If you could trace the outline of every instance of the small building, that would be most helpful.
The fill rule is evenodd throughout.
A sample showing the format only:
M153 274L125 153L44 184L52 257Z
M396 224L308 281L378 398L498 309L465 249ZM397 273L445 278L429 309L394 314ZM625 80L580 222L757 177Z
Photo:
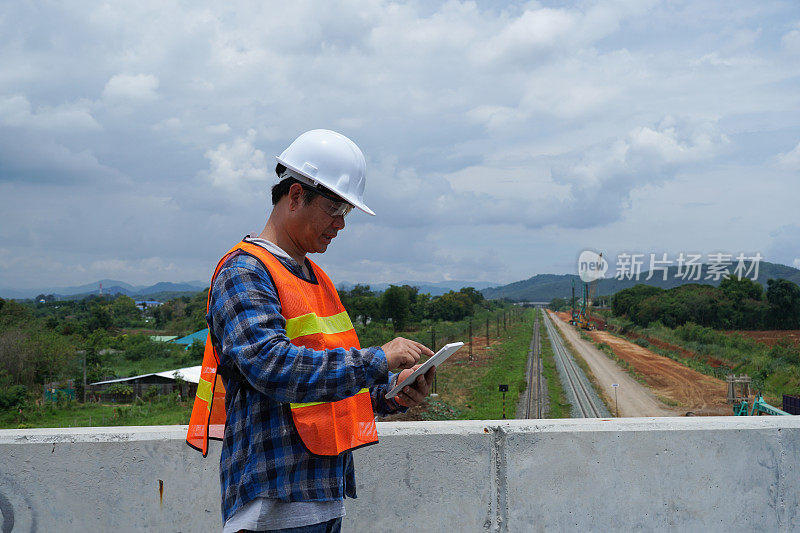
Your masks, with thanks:
M93 383L88 386L88 392L96 398L109 401L116 400L116 396L108 391L114 384L121 384L131 386L133 394L130 399L143 398L146 391L152 386L157 386L160 395L167 394L177 391L183 399L193 397L196 391L202 365L189 367L123 378L112 379Z
M74 380L63 380L65 381L46 383L43 386L43 400L46 402L56 402L60 399L67 400L76 400L76 392Z
M149 308L157 307L163 304L161 303L163 302L155 301L136 301L135 304L140 310L144 311L148 309Z
M152 335L149 337L152 341L159 342L169 342L173 341L179 337L175 335L168 336L170 335Z
M207 338L209 330L210 329L206 328L181 338L171 341L175 344L185 345L185 349L188 349L192 345L195 340L197 340L204 344Z

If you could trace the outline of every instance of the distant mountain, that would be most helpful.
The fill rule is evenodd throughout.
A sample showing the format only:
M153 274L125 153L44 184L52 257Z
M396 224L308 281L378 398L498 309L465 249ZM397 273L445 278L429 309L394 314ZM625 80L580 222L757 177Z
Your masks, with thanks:
M161 292L195 292L207 288L207 285L190 283L159 282L151 286L143 288L138 290L137 294L142 295L149 295Z
M122 294L136 299L143 298L152 298L152 295L159 293L194 293L207 287L201 282L185 282L181 283L161 282L147 286L142 285L136 286L117 280L104 279L94 283L77 286L65 287L52 287L25 289L0 288L0 298L26 299L33 298L40 294L52 294L58 299L78 299L93 295L98 295L100 291L101 282L103 294L109 295Z
M439 296L450 291L457 291L465 287L472 287L479 290L491 287L495 284L490 282L462 281L425 282L405 280L391 284L396 285L407 285L418 288L420 293L427 293L433 296ZM381 283L371 284L367 283L373 291L380 292L384 291L391 285L388 283ZM356 285L348 282L344 282L336 286L340 290L350 290Z
M487 299L506 298L517 301L549 301L556 297L567 298L571 296L572 285L574 280L576 297L580 297L582 282L578 276L570 274L564 275L540 274L528 279L503 286L488 288L481 291ZM667 279L663 280L663 272L654 272L653 278L647 281L648 271L643 271L638 280L618 280L613 278L600 280L597 285L597 295L611 295L621 290L640 284L654 285L666 289L689 283L697 283L718 286L720 281L706 280L686 280L676 277L678 267L670 267L667 272ZM800 270L788 266L761 261L757 281L766 288L768 279L786 279L800 285ZM707 274L704 267L702 277Z

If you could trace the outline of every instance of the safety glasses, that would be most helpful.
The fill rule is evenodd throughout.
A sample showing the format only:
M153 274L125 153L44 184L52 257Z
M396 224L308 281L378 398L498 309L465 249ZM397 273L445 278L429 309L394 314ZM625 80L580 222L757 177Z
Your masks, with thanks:
M318 203L319 207L331 217L341 216L345 217L352 211L353 206L340 198L332 196L328 193L316 188L301 184L304 189L311 190L320 195L325 201Z

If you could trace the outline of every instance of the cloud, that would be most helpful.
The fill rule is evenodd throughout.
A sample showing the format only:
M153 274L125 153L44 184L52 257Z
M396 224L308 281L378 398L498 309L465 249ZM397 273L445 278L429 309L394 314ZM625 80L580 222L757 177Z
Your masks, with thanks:
M15 94L17 95L4 96L0 95L0 122L1 126L36 130L68 132L101 130L101 126L92 115L87 102L78 102L56 106L42 106L34 111L26 95Z
M800 22L794 24L794 28L782 36L781 43L783 50L790 55L800 55Z
M209 169L202 174L212 185L229 193L241 195L247 182L266 182L269 173L267 158L264 152L254 147L257 132L253 129L249 129L244 137L238 137L230 143L219 144L216 149L209 150L204 154L209 163Z
M776 157L777 164L781 167L791 170L800 170L800 141L793 149L787 152L778 154Z
M125 74L116 74L109 79L103 90L103 98L110 101L119 100L142 101L152 100L158 97L157 90L159 86L159 78L151 74L139 74L135 75Z
M301 132L321 126L338 130L357 141L368 159L367 202L379 215L374 219L351 214L347 229L322 259L351 280L459 276L507 281L529 277L538 268L574 268L573 255L596 239L624 250L630 242L678 242L687 247L711 241L745 241L749 250L795 218L798 114L795 110L800 72L796 5L788 0L771 3L699 1L679 3L632 0L507 4L450 0L442 2L395 2L371 0L325 3L302 0L280 4L241 0L230 4L145 0L134 5L113 3L81 8L51 3L47 18L24 2L4 2L0 18L16 22L0 35L0 208L12 223L0 227L0 247L37 260L35 268L7 267L5 279L72 276L68 283L94 281L93 263L100 267L146 277L144 258L162 258L174 280L205 278L208 268L238 237L261 226L269 205L268 186L274 182L273 159ZM48 258L61 269L43 269Z

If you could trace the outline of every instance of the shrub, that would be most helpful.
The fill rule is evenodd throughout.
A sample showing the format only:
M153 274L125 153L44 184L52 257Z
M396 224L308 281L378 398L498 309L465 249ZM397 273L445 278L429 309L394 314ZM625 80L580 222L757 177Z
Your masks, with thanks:
M156 385L150 385L144 394L144 399L147 400L152 400L156 398L159 394L159 387Z
M118 398L124 400L130 398L133 394L133 390L131 386L124 384L120 383L116 383L108 387L105 392Z
M650 347L650 342L643 338L638 338L633 342L638 345L642 347L646 348Z
M121 420L125 420L131 417L133 413L133 407L129 406L120 406L114 409L114 417Z
M15 409L22 407L26 401L27 395L27 388L23 385L13 385L11 386L0 389L0 410Z

